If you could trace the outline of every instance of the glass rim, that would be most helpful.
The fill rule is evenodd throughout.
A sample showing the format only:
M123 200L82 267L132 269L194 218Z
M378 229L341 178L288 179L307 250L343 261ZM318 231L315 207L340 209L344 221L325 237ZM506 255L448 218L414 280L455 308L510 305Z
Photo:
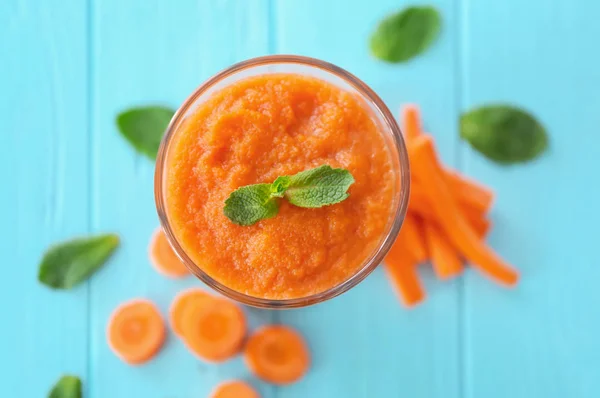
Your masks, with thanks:
M407 149L399 127L389 109L378 95L361 80L349 72L335 65L318 59L295 55L270 55L252 58L235 64L219 72L199 85L176 111L169 124L160 145L156 162L154 180L154 193L156 206L161 226L176 254L192 274L209 286L225 296L244 304L260 308L280 309L306 307L333 298L349 290L365 279L383 260L394 242L399 232L407 211L410 187L410 173ZM393 221L387 225L382 239L373 252L353 275L342 282L324 291L306 296L286 299L271 299L252 296L233 289L216 280L200 268L187 254L178 241L171 227L168 219L163 191L163 179L169 143L188 110L193 106L198 98L220 81L246 69L273 64L295 64L320 69L338 77L353 88L376 109L390 134L399 157L400 171L399 188L395 195L399 195L396 208L390 212Z

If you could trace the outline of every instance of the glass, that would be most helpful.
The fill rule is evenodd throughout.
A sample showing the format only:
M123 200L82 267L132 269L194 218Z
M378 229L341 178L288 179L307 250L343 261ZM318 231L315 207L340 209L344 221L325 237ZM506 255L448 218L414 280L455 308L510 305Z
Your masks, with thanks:
M168 127L161 144L157 158L155 174L155 199L158 213L162 227L175 252L193 274L215 290L236 301L256 307L277 309L302 307L318 303L340 295L355 286L369 275L383 260L397 236L405 216L408 203L410 178L408 158L406 148L399 128L391 112L374 91L352 74L332 64L308 57L287 55L274 55L255 58L238 63L228 68L209 79L196 89L185 101L175 114ZM207 100L214 92L239 80L248 77L270 73L293 73L312 76L330 82L347 91L355 94L370 110L374 119L386 141L391 157L395 174L395 192L388 222L378 245L354 275L341 283L326 290L309 296L287 299L270 299L251 296L236 291L212 278L191 260L177 240L171 228L166 208L163 182L171 140L186 117L193 113L197 106Z

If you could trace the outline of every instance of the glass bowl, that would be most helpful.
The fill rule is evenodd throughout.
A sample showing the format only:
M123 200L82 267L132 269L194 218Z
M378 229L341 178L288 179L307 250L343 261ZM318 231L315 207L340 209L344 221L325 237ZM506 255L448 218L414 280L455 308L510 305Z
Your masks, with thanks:
M155 173L155 198L157 210L162 227L175 252L192 273L215 290L232 299L245 304L262 308L280 309L302 307L322 302L344 293L366 278L383 260L395 240L404 219L408 205L410 178L408 157L404 141L399 127L390 111L377 94L358 78L341 68L320 60L301 56L287 55L274 55L254 58L235 64L212 77L199 86L184 102L174 115L163 138L157 157ZM332 83L345 90L358 96L370 110L373 118L385 140L391 155L393 169L395 176L395 188L390 217L378 245L358 269L356 273L340 283L324 291L304 297L284 299L271 299L251 296L237 291L214 279L189 257L178 240L171 227L165 202L164 185L165 171L170 144L180 125L195 109L215 92L243 78L270 73L293 73L312 76Z

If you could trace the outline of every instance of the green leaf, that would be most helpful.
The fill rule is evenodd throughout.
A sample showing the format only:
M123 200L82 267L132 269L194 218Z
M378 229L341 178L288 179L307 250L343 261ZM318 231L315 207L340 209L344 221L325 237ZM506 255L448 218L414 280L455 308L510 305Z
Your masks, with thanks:
M342 169L332 169L328 164L314 169L301 172L293 176L280 176L271 184L259 184L244 186L232 192L225 202L224 213L232 222L241 225L251 225L263 219L274 217L279 211L279 198L285 198L292 204L300 207L311 208L316 208L341 202L349 196L347 189L355 181L349 171Z
M281 176L276 179L271 185L271 197L275 197L279 198L283 197L286 190L287 190L290 185L291 180L290 177L286 176Z
M231 193L225 202L224 213L231 221L239 225L251 225L261 220L273 217L278 213L279 207L277 202L274 198L271 184L255 184L241 187Z
M52 398L82 398L82 386L79 377L71 375L64 375L54 386L47 397Z
M286 199L292 204L300 207L311 208L316 208L341 202L346 199L349 195L347 191L350 185L354 183L354 178L348 170L338 168L334 169L327 165L324 165L317 168L301 172L295 175L290 177L290 184L285 194Z
M492 161L503 164L511 164L530 161L542 154L548 148L548 136L543 126L530 114L526 111L510 105L488 105L470 111L462 115L460 119L460 135L476 150Z
M120 132L125 139L139 152L154 160L157 155L161 140L175 112L175 111L169 108L158 106L149 106L129 109L119 114L116 121Z
M52 288L59 289L69 289L82 282L87 279L104 264L117 247L119 243L119 237L114 234L105 234L92 237L76 239L60 243L49 248L44 255L39 267L38 280L42 283Z
M381 60L393 63L405 62L420 54L430 47L439 34L441 26L441 18L436 9L430 6L413 6L391 15L383 19L378 25L370 40L370 48L373 55Z

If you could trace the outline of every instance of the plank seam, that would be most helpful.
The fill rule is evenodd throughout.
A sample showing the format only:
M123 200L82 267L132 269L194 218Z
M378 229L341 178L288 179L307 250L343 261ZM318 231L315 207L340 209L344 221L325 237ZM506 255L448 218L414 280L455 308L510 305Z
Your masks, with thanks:
M279 43L277 35L278 35L278 28L276 19L277 11L277 0L268 0L267 9L268 33L267 51L271 54L276 54L278 51ZM277 324L281 323L280 313L276 309L274 312L272 309L269 318L272 324ZM273 386L270 391L273 398L277 398L279 395L279 387Z
M458 170L463 171L464 167L463 148L459 131L459 118L465 104L466 79L465 56L466 58L467 44L466 31L468 0L456 0L455 5L457 33L456 35L455 62L456 86L456 116L457 120L456 124L457 144L455 150L455 159ZM458 325L458 396L462 398L467 398L467 372L466 359L467 355L466 351L467 345L466 339L467 327L467 316L466 311L468 303L467 290L467 275L464 276L458 280L457 289L457 295L458 307L457 311Z
M93 20L94 0L87 0L86 5L86 24L87 44L86 48L87 78L87 152L87 186L88 206L87 225L89 233L93 233L93 215L95 203L94 199L93 184L94 153L93 149L94 137L93 131L94 127L94 72L93 63L94 49ZM91 315L92 283L89 279L87 282L86 313L86 327L87 343L86 352L87 356L86 371L86 377L84 383L84 389L86 392L85 396L92 396L91 367L92 344L91 327L92 318Z

